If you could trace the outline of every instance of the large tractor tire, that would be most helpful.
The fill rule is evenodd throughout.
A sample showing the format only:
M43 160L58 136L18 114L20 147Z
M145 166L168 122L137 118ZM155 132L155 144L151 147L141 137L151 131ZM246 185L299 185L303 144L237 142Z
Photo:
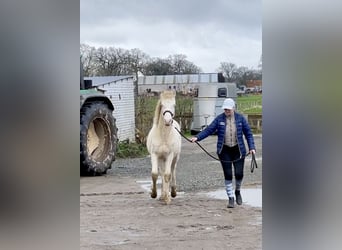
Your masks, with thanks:
M111 168L111 165L115 158L117 147L117 132L116 121L112 114L112 110L110 110L106 104L99 102L86 104L81 108L80 125L80 145L81 175L99 175L106 174L107 170Z

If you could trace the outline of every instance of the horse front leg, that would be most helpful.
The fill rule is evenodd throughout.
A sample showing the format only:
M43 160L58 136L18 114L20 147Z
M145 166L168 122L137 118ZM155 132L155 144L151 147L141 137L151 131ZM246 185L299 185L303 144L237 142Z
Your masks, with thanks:
M168 204L172 201L171 200L169 192L170 194L170 189L171 171L172 157L168 157L165 162L165 166L164 171L162 178L163 183L162 188L162 195L166 204Z
M180 156L178 156L174 158L172 162L171 169L171 197L175 198L177 196L176 183L176 170L177 164L179 157Z
M152 181L151 194L151 198L156 198L157 196L157 189L156 185L158 177L158 160L156 155L155 154L151 154L151 159L152 169L151 173Z

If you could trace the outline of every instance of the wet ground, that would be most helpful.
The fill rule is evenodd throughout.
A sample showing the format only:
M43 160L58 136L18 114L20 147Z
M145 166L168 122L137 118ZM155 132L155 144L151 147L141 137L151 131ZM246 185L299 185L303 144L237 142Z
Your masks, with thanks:
M262 249L261 238L262 214L261 199L262 179L261 136L256 135L255 139L257 150L257 157L258 167L252 174L249 169L250 160L246 158L245 173L242 194L244 203L232 209L228 209L223 185L224 181L220 163L213 160L209 157L195 144L191 144L183 140L182 152L177 169L177 178L178 194L168 206L157 199L151 199L149 193L151 180L150 175L151 167L149 158L131 159L121 159L114 162L113 168L106 176L81 178L80 215L81 222L80 229L80 241L81 249L242 249ZM216 138L211 137L200 143L210 152L215 154Z

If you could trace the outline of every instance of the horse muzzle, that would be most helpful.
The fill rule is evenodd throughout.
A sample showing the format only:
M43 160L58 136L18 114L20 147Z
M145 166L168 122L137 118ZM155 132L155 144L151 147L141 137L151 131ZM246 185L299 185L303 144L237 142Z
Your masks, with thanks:
M173 122L173 119L169 120L171 121L165 121L164 125L165 123L165 126L171 126Z
M167 127L168 126L172 125L173 121L173 113L171 111L167 110L163 112L164 123Z

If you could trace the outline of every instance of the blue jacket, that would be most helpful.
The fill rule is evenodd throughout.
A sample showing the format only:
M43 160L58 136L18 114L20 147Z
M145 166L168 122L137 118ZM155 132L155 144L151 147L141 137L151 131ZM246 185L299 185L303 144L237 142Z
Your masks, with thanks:
M244 157L246 154L246 149L245 144L243 139L243 135L245 136L249 149L250 150L255 149L254 140L252 132L246 118L242 115L236 112L234 112L236 126L237 136L237 141L240 152L240 157ZM217 138L218 136L217 145L217 154L220 154L222 150L224 144L226 127L226 117L225 113L221 113L223 114L218 115L208 127L196 135L198 141L200 141L211 135L215 132L217 132Z

